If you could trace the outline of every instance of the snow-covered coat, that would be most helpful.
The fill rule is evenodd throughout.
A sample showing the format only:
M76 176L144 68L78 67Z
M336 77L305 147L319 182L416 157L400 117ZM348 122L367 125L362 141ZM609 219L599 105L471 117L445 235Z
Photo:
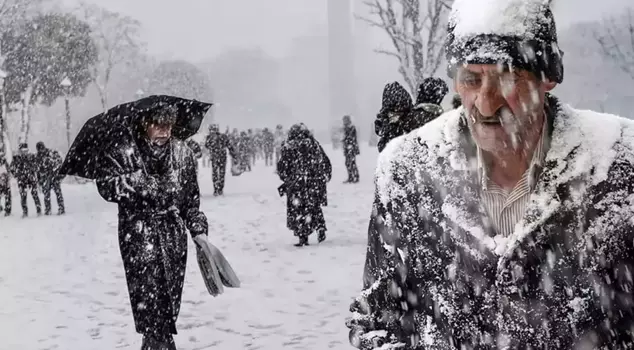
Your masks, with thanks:
M330 160L317 140L307 133L296 138L292 136L285 142L281 152L281 157L277 164L277 172L283 183L282 188L287 197L287 227L292 231L308 234L320 229L325 229L325 221L321 207L328 205L327 196L327 184L332 178L332 168Z
M374 212L374 225L368 241L368 261L374 266L366 266L368 286L353 305L353 317L348 321L353 344L366 349L378 348L383 342L397 344L406 349L633 349L634 305L632 272L634 264L634 122L611 115L575 110L550 97L549 129L550 147L525 216L508 239L495 237L479 201L476 149L471 140L462 107L447 113L423 127L390 143L380 156L376 174L377 197ZM417 346L405 346L412 333L418 335Z
M124 266L129 295L137 332L161 339L170 334L177 334L175 325L179 312L187 258L187 231L193 236L207 233L208 224L205 215L199 210L200 200L199 189L196 174L196 160L192 151L184 141L173 139L168 143L166 152L158 159L151 153L144 141L131 137L119 141L115 146L106 149L101 159L102 171L111 174L96 180L98 191L105 200L119 204L119 244Z

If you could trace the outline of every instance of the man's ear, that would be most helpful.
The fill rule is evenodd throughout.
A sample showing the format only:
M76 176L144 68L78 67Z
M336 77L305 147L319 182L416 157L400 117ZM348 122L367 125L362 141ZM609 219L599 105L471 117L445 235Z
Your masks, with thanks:
M547 80L543 82L544 89L547 93L548 92L554 89L557 85L557 84L558 83Z

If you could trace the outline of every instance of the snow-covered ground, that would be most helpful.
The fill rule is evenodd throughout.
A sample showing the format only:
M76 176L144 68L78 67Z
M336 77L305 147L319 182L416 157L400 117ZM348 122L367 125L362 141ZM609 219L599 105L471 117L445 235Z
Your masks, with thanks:
M359 160L361 184L344 185L345 174L344 161L340 151L328 151L334 166L333 180L328 187L330 206L324 209L329 230L327 242L317 245L315 236L311 236L311 246L299 249L291 245L297 241L286 228L285 201L277 195L278 179L271 168L258 164L252 173L227 178L225 198L214 198L209 168L201 168L202 207L210 222L210 240L222 250L237 272L243 283L242 289L228 289L224 295L214 298L207 293L194 258L191 240L188 267L176 341L179 349L190 350L209 349L349 349L347 329L344 324L351 298L360 290L368 222L373 196L373 170L377 154L373 149L365 148ZM0 219L0 349L12 350L61 349L140 349L140 336L135 333L117 241L117 207L100 199L93 185L64 185L68 215L20 219L19 199L14 191L14 216Z

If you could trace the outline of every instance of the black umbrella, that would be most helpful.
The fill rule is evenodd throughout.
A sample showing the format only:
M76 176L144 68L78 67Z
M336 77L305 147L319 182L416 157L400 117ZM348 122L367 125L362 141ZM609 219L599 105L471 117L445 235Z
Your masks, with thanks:
M119 105L88 120L77 135L59 171L59 175L70 175L93 179L100 178L99 159L106 146L114 144L123 138L131 136L136 122L143 116L168 106L176 108L177 112L177 118L171 134L178 139L184 140L197 133L207 112L213 104L166 95L155 95L143 98L139 100Z

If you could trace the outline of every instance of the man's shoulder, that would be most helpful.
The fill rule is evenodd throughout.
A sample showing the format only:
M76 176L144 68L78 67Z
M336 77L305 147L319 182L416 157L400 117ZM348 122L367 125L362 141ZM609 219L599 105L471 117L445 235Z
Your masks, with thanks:
M612 163L629 164L634 167L634 120L621 117L613 114L603 113L587 110L576 109L566 105L567 113L575 115L575 123L565 126L569 128L579 128L581 132L578 135L584 139L581 143L582 147L596 150L593 154L602 156L603 161L611 160Z

